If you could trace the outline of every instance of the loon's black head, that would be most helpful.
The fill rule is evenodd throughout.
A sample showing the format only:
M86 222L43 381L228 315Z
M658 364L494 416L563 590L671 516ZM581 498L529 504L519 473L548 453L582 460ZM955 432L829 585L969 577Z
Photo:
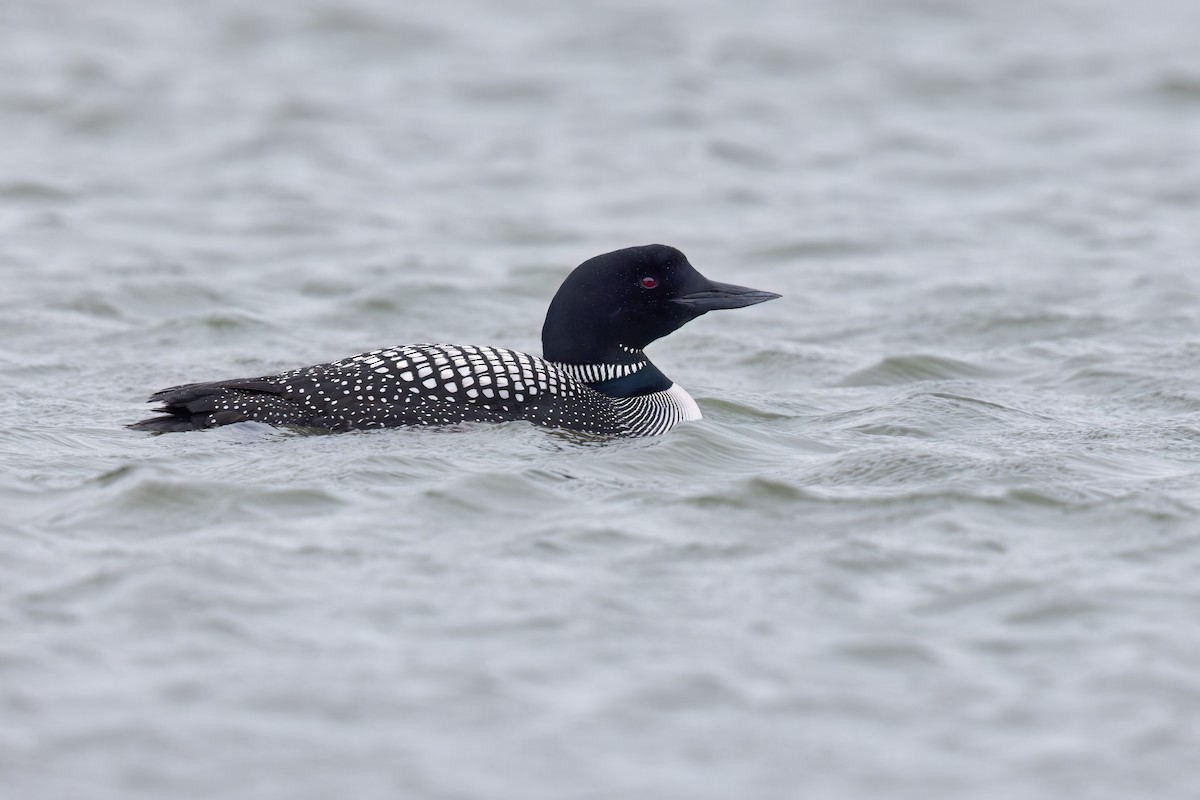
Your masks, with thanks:
M744 307L780 297L776 294L712 281L701 275L678 249L659 244L627 248L600 255L583 262L565 280L550 304L542 333L544 358L564 363L615 363L629 359L628 349L638 350L711 310Z

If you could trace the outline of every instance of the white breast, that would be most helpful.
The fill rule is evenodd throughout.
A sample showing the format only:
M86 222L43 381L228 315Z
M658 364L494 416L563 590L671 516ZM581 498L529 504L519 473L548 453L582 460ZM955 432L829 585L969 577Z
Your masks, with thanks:
M677 384L673 384L665 393L679 410L680 414L678 421L694 421L702 419L701 411L695 401L685 389Z

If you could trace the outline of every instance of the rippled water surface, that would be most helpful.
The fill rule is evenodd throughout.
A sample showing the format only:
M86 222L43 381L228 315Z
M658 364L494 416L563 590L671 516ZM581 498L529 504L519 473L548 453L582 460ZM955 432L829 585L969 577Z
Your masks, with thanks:
M282 3L17 0L0 4L0 781L8 798L1192 798L1200 796L1200 55L1200 6L1192 2L873 0L810 2L401 3L319 0ZM537 352L544 306L569 268L606 249L654 241L677 245L710 277L781 292L782 301L705 317L651 348L656 364L695 395L707 419L655 440L590 443L520 424L308 437L255 425L157 437L127 431L149 391L183 381L262 374L410 341L498 344Z

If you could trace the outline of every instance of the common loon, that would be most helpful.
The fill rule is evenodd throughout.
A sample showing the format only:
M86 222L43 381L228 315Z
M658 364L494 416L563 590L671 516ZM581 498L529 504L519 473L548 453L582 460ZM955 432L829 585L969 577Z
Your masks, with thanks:
M129 425L132 429L159 432L191 431L246 421L333 431L401 426L525 420L541 426L616 436L646 436L662 434L681 421L702 418L695 401L648 360L642 348L711 310L739 308L774 299L780 295L705 279L676 248L654 244L618 250L586 260L569 274L550 304L542 331L543 358L491 346L416 344L371 351L331 363L306 367L269 376L180 385L155 392L148 401L161 403L158 416Z

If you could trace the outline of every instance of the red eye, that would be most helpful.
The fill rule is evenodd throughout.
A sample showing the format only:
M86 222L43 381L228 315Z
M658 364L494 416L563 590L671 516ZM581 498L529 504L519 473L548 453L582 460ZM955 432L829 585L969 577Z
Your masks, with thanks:
M652 289L656 287L658 283L657 279L651 276L646 276L641 279L641 286L647 289Z

